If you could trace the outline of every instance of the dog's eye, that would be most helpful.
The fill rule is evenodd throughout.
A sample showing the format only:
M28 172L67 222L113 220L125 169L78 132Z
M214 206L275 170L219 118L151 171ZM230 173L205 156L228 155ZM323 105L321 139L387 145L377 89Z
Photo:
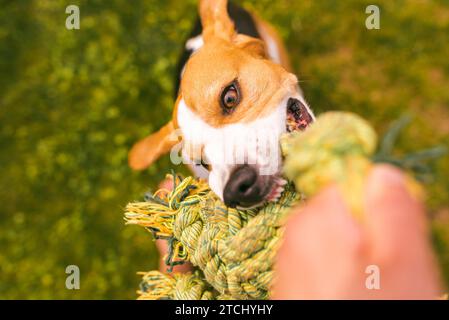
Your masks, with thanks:
M235 107L239 104L240 100L240 94L238 85L236 81L233 82L233 83L226 87L223 91L221 95L220 102L220 104L225 114L228 114L233 111Z

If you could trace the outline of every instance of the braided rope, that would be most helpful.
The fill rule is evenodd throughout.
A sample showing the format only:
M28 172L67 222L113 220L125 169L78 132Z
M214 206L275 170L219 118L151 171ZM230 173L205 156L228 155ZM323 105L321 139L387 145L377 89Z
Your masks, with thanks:
M372 165L370 157L375 153L377 137L375 132L368 122L356 115L348 112L328 112L321 115L316 122L309 127L306 131L300 134L296 132L285 138L284 144L288 145L290 157L286 158L284 170L287 177L295 182L296 187L308 197L314 195L325 186L331 183L336 183L339 187L346 202L356 216L362 216L362 197L364 179Z
M138 273L143 275L143 280L141 284L141 288L138 292L140 300L210 300L214 298L214 295L208 286L206 282L203 281L197 273L179 274L170 275L164 274L158 271L151 271L146 273Z
M272 265L275 253L281 237L282 218L287 214L288 210L299 198L290 184L279 201L268 205L259 211L227 208L207 187L206 182L188 177L177 184L172 193L160 193L152 201L129 204L126 209L126 219L128 223L142 225L154 234L156 238L168 238L170 250L166 261L169 266L188 260L203 272L205 280L221 295L227 295L235 299L266 299L268 295L268 288L272 278ZM158 278L165 286L174 289L173 284L169 286L166 277ZM171 281L180 282L179 278L174 277ZM155 296L166 297L158 291ZM152 272L149 277L154 283L154 276ZM184 194L183 198L178 196ZM157 289L157 286L150 286Z

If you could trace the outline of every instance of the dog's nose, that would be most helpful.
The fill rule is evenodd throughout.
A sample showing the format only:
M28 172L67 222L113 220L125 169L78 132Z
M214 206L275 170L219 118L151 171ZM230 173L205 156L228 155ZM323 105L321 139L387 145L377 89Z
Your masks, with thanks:
M250 207L263 201L264 196L261 185L258 181L258 173L256 168L248 165L240 165L231 174L228 181L225 186L223 194L224 203L229 207L237 207L235 206Z

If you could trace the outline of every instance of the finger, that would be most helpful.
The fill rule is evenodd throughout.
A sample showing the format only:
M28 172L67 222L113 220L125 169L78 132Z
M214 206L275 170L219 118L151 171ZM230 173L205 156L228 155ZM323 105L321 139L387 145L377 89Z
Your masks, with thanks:
M165 257L168 252L168 245L166 240L163 240L159 239L155 241L156 246L160 254L159 263L159 270L162 272L166 272L168 268L167 264L165 262ZM187 262L181 265L174 266L172 272L186 273L187 272L192 271L193 267L190 263Z
M372 242L372 252L378 259L387 261L401 253L403 244L406 243L410 246L416 245L418 240L422 242L422 238L426 238L426 230L424 210L422 204L411 196L407 189L404 174L397 169L388 165L379 165L374 168L368 177L366 190L365 209L367 216L367 226Z
M160 182L159 186L159 189L163 189L170 190L170 191L174 188L173 179L169 178L167 178Z
M409 298L416 299L435 299L439 293L439 278L429 238L425 217L425 211L421 202L413 197L408 188L404 174L397 169L387 165L382 165L374 168L369 177L367 183L365 204L367 217L366 224L370 247L370 251L368 264L375 264L380 268L381 289L377 292L372 292L372 297L380 297L384 299L397 298L405 299Z
M273 288L273 299L323 299L338 298L337 293L344 286L353 268L358 264L354 262L361 243L361 234L358 226L351 216L336 187L330 187L309 201L306 206L296 209L287 223L283 243L278 253L275 269L276 278Z

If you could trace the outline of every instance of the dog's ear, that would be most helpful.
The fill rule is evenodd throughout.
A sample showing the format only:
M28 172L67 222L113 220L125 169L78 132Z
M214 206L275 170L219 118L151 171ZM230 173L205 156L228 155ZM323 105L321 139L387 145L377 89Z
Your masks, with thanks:
M128 157L128 162L130 167L135 170L141 170L146 168L149 166L161 156L166 153L169 152L174 145L179 142L179 140L175 133L176 130L173 121L170 121L158 131L137 142L130 151Z
M199 9L203 30L202 36L205 43L212 39L217 37L231 42L248 52L256 56L266 57L266 49L263 41L243 34L237 34L234 24L229 15L227 9L228 0L200 0Z
M137 142L130 151L128 155L128 162L130 167L135 170L141 170L146 168L149 166L161 156L170 151L173 146L180 142L181 136L176 133L178 133L177 114L177 110L180 99L181 101L181 96L179 96L175 104L173 112L172 119L158 131Z
M242 34L237 34L233 39L233 43L238 47L250 53L255 56L266 58L267 56L266 48L264 43L262 40Z
M234 23L230 18L227 9L228 0L200 0L199 5L199 12L201 19L203 30L202 34L204 42L206 42L215 37L219 37L226 40L230 41L233 37L235 33Z

